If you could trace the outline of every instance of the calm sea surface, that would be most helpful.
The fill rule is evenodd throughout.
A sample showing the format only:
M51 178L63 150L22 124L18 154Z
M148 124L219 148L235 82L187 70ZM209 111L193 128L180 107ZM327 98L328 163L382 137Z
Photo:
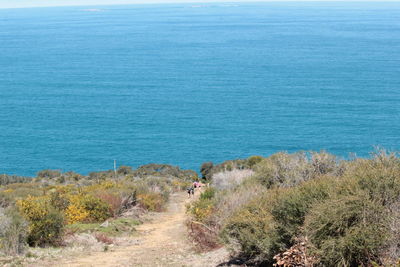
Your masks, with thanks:
M136 166L152 162L172 164L195 169L205 160L217 162L256 154L267 155L278 151L325 150L346 157L351 151L365 157L377 144L393 150L400 150L400 3L288 3L253 4L207 4L48 8L0 10L0 173L31 175L44 168L71 170L83 173L112 168L114 158L118 165L126 164Z

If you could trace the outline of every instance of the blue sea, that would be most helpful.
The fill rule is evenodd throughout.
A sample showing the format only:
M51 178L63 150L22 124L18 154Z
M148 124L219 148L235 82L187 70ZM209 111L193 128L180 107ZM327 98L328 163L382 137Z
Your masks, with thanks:
M149 163L166 163L197 170L203 161L217 162L254 155L269 155L278 151L325 150L346 158L351 152L367 157L377 144L390 150L400 150L400 2L270 2L266 3L243 3L183 4L6 9L0 10L0 173L32 176L41 169L73 170L82 173L113 168L114 158L121 165L137 166Z

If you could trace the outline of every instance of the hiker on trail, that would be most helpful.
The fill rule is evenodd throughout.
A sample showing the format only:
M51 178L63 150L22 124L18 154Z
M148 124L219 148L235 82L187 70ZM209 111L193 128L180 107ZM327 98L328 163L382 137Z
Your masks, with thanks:
M194 197L194 187L192 187L191 189L191 193Z
M188 197L190 198L192 193L192 189L194 191L193 187L188 187L190 188L187 188Z

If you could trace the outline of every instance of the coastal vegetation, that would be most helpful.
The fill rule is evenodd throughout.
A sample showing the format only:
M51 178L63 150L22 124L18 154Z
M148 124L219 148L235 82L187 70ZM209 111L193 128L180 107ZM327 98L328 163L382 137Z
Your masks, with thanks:
M113 238L119 235L134 233L136 225L140 224L140 214L147 211L162 212L171 193L185 189L198 175L192 171L182 170L175 166L155 164L149 164L134 170L130 167L122 166L116 171L93 172L86 176L71 172L63 173L57 170L44 170L39 172L35 178L6 178L0 188L0 254L14 256L26 253L26 247L63 247L71 245L69 240L94 239L106 246L114 243Z
M235 258L242 263L267 266L343 266L393 266L400 263L400 158L394 153L388 153L383 150L377 150L368 158L355 158L345 160L324 152L278 153L266 158L252 157L246 160L228 161L207 170L207 176L211 181L212 187L206 190L199 199L188 207L188 211L192 218L189 223L191 236L203 250L224 246L228 247Z
M135 169L124 165L113 171L93 172L87 175L53 170L41 170L35 178L8 179L0 188L0 254L9 256L30 255L32 248L55 248L79 245L98 246L105 251L123 236L135 234L135 227L141 223L141 214L147 211L163 212L171 193L185 190L196 180L210 185L201 190L201 194L187 203L188 231L190 237L201 251L209 251L223 247L229 249L233 262L247 265L264 266L397 266L400 262L400 159L396 153L377 150L368 158L343 159L323 151L319 152L276 153L268 157L254 156L244 159L229 160L219 164L207 162L200 167L201 179L196 172L168 165L150 164Z

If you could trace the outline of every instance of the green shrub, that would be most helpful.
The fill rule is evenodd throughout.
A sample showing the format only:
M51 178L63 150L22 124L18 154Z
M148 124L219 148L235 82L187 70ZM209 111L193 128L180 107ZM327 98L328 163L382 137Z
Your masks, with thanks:
M372 200L379 201L382 205L389 206L399 201L400 195L400 159L394 154L388 154L384 151L379 151L373 154L373 159L369 160L358 160L352 163L349 168L344 174L344 176L349 184L352 184L365 191Z
M365 266L374 261L379 262L379 256L389 236L389 232L387 220L388 215L385 209L378 203L372 201L360 193L362 195L348 196L342 196L316 204L307 216L305 226L305 232L311 244L314 248L313 252L318 256L323 266Z
M16 183L27 183L31 182L32 178L28 177L17 176L13 175L1 174L0 177L0 186L3 185L11 184Z
M190 181L197 178L197 173L191 170L183 170L176 166L173 166L165 164L148 164L146 165L140 166L140 167L132 172L133 176L139 177L143 178L151 176L164 177L173 178L177 178Z
M284 248L285 244L280 243L280 237L274 219L270 212L271 205L273 205L276 194L271 192L267 195L256 199L234 213L227 221L220 234L221 238L228 248L237 255L246 259L258 262L263 262L268 264L272 264L272 257Z
M252 156L248 158L247 161L249 167L251 168L255 166L257 164L263 160L263 157L261 156Z
M57 170L51 170L47 169L49 170L43 170L38 172L37 175L38 178L46 178L51 179L62 176L61 172Z
M212 176L212 172L213 166L214 166L212 162L206 162L202 164L200 168L200 173L202 174L202 178L208 180L210 180Z
M132 167L128 166L120 166L117 171L118 174L123 175L127 175L132 173L133 172Z
M130 234L136 231L135 227L141 223L137 219L129 218L119 218L117 219L109 219L107 224L105 226L101 223L78 223L67 225L66 228L68 233L88 233L99 232L104 233L111 236L119 236L123 235Z
M212 187L207 187L205 191L201 193L200 198L202 200L213 199L215 195L215 193L216 193L214 188Z
M61 212L57 210L53 209L49 209L48 213L46 214L38 220L30 221L28 240L28 244L35 246L52 245L58 246L60 244L64 229L65 224L64 223L64 218Z
M334 178L328 177L323 177L323 178L311 180L302 184L297 187L288 189L282 189L276 199L276 200L271 208L271 213L276 223L280 236L281 242L285 244L288 248L293 244L294 238L299 235L302 226L306 215L309 211L314 203L317 203L322 201L329 197L331 193L335 190L336 182Z
M236 253L254 261L270 263L274 254L293 245L295 238L306 234L310 240L310 245L314 248L313 253L319 257L323 266L355 266L374 262L382 262L380 257L390 244L392 252L400 244L393 236L399 237L399 231L394 229L395 219L400 217L395 207L400 198L400 166L398 158L392 155L380 154L369 160L357 160L349 163L344 167L339 167L334 157L320 153L314 154L310 161L297 155L277 154L257 165L257 175L248 181L259 181L267 187L290 187L277 190L268 190L267 194L276 193L274 199L263 197L255 200L237 211L228 219L222 231L223 240L230 246L236 246ZM267 222L272 226L267 229L263 223ZM392 259L399 254L393 253ZM260 223L259 216L264 218ZM328 172L332 175L322 175Z
M50 193L50 205L51 205L55 208L60 211L65 211L69 205L70 203L69 199L64 195L57 191Z

